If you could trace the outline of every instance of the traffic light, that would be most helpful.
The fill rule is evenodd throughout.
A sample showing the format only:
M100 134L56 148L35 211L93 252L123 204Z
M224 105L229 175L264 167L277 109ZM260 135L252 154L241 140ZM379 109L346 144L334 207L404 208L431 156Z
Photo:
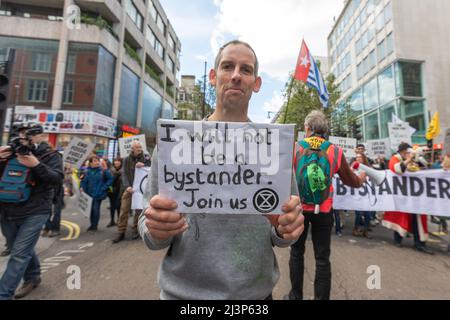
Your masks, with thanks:
M356 140L361 140L363 138L361 129L361 125L362 124L354 122L352 126L352 132L353 138L358 139Z
M8 95L9 87L9 78L6 72L6 64L3 68L1 64L0 67L0 110L6 110L7 106Z

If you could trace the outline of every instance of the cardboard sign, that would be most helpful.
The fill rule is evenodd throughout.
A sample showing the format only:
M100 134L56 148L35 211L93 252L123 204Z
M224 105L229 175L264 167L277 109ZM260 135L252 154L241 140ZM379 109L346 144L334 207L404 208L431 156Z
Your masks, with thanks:
M84 215L86 217L90 217L91 210L92 206L92 198L84 192L80 192L80 194L78 198L77 207L76 207L78 211Z
M399 145L403 142L405 142L409 144L412 144L410 127L408 123L388 123L389 134L391 147L391 150L395 151L397 150Z
M158 178L160 195L177 201L179 212L188 213L241 214L282 214L281 206L290 199L291 191L292 166L294 139L294 125L187 121L162 120L157 121L158 139Z
M367 141L367 151L369 158L377 158L378 156L382 156L385 158L389 158L391 155L390 139L386 137L386 139L375 140L371 140Z
M136 168L134 177L133 186L132 202L131 209L143 209L143 195L145 192L147 185L147 181L149 173L150 173L151 167L145 167L141 168Z
M141 144L144 153L147 153L146 142L145 135L135 135L135 136L124 138L120 138L119 141L119 148L121 157L125 157L129 155L131 151L131 146L133 141L139 141Z
M83 164L85 160L94 149L96 144L92 143L86 143L81 138L73 137L70 143L66 149L65 148L63 159L64 163L70 164L73 167L80 168Z
M445 131L444 143L444 147L443 154L445 155L449 155L450 157L450 128Z
M330 136L329 138L329 142L343 149L344 155L347 159L349 159L356 156L355 150L356 148L357 140L353 138L337 137Z

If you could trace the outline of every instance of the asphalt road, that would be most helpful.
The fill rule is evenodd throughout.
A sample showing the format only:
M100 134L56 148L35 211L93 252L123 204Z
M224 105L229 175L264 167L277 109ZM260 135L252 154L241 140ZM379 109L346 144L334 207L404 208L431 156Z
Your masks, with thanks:
M88 226L88 219L69 208L64 210L63 215L64 223L62 236L58 238L40 238L37 249L43 267L42 284L24 299L159 299L159 291L157 280L157 271L166 251L150 251L141 240L130 240L132 231L128 230L127 239L118 244L111 243L117 232L115 228L106 228L109 218L107 210L108 201L104 201L102 211L102 217L98 231L94 234L85 232ZM432 256L412 250L412 238L405 239L404 248L397 248L392 243L392 232L380 226L375 227L373 234L374 239L356 238L351 235L353 215L349 215L345 219L345 226L342 237L333 236L332 245L332 299L450 299L450 255L447 251L448 236L440 238L432 237L428 244L436 253ZM290 288L288 261L289 257L289 249L275 249L281 271L281 277L273 292L274 299L282 299ZM314 259L311 240L307 241L304 299L313 299ZM378 289L369 289L367 285L368 278L373 276L373 270L379 270L379 282L368 281L379 285ZM75 271L80 271L80 287L75 286L72 277ZM7 258L0 259L0 273L5 267ZM79 235L76 226L67 222L73 222L80 227ZM3 247L4 240L0 235L0 246ZM74 239L60 240L69 236Z

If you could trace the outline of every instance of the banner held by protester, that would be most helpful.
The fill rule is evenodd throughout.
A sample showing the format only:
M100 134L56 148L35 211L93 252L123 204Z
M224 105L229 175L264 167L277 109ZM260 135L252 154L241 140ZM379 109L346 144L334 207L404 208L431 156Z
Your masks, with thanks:
M151 167L143 167L141 168L135 168L135 173L134 178L133 189L131 209L133 210L138 209L143 209L143 195L145 192L147 184L148 174L150 173Z
M406 173L400 176L395 174L390 171L385 171L386 175L386 180L379 186L368 184L359 189L350 188L344 185L337 175L333 181L335 192L333 200L334 204L334 209L341 210L376 211L398 211L410 213L433 215L450 217L450 213L448 209L450 197L450 172L442 170L426 170L413 173Z

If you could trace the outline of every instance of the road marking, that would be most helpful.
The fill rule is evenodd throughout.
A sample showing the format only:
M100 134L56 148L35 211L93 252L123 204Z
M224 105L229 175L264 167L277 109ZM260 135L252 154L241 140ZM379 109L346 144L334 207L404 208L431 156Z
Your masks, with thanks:
M59 240L65 241L70 240L74 240L78 238L80 234L80 227L75 223L65 220L61 220L61 225L65 227L69 230L69 233L67 237L63 238L62 238Z
M44 273L48 271L53 268L57 267L62 263L66 262L72 259L74 254L75 255L87 251L83 249L89 248L94 246L94 243L90 242L91 243L86 243L79 245L77 249L69 250L64 250L58 253L51 257L44 259L41 264L41 273ZM62 254L66 254L63 257Z

